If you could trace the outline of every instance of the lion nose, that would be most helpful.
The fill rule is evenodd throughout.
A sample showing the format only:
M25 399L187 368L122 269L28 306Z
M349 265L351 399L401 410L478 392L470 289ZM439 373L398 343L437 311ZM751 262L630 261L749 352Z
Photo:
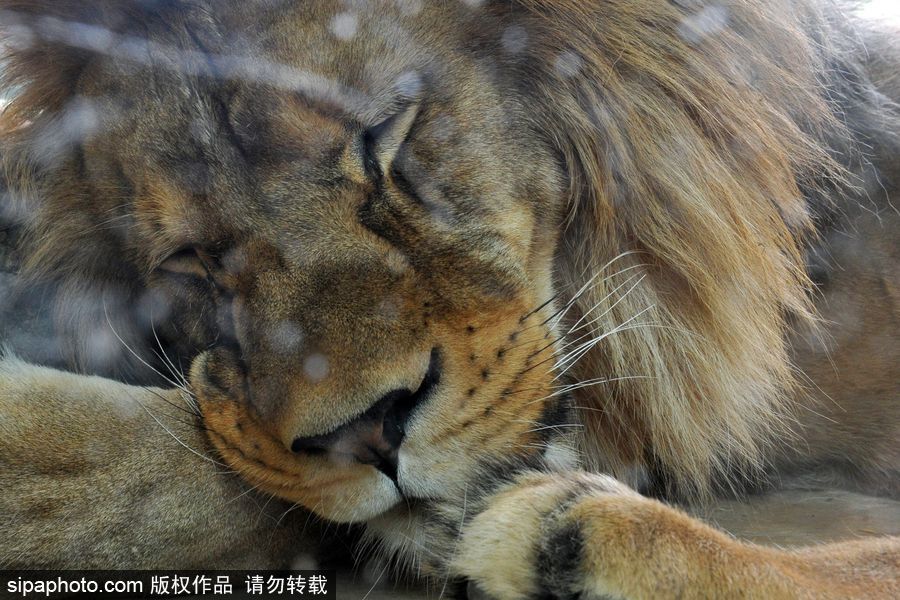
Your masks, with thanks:
M417 390L397 389L384 395L364 413L328 434L294 438L291 447L292 452L325 455L336 461L349 460L374 466L397 483L398 452L406 433L406 426L415 408L428 397L440 380L441 368L439 351L433 349L428 370Z

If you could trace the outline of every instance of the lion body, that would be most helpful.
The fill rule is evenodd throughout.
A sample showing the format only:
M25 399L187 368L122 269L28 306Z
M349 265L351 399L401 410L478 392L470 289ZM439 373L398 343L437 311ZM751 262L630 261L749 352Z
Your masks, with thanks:
M563 592L646 597L660 571L671 594L726 594L758 582L758 597L896 593L896 541L791 554L742 545L603 476L567 473L580 464L591 473L610 473L659 497L689 500L768 486L826 485L900 497L900 280L899 263L900 118L889 35L863 29L831 2L737 0L714 6L646 0L485 3L378 3L355 14L326 2L229 5L2 1L9 44L5 80L16 92L1 119L7 207L24 236L19 304L45 299L51 337L13 350L47 364L141 384L171 384L183 390L155 390L4 361L1 398L3 506L21 543L0 554L0 566L278 564L297 535L293 516L276 524L270 549L259 553L261 527L245 518L263 492L334 521L367 521L387 548L412 556L424 573L454 572L503 597L523 597L547 586L540 563L569 574ZM387 397L415 398L428 381L428 394L404 415L404 440L392 473L334 452L297 451L336 432L342 440ZM515 585L483 571L485 549L520 558ZM567 533L578 571L547 557ZM400 538L401 522L419 527L407 535L440 556L420 555ZM463 550L444 557L441 541L462 533ZM72 546L90 535L99 540L93 553L74 555ZM411 517L395 507L404 495L424 503ZM630 580L629 569L650 551L655 562ZM610 546L624 548L621 561L602 566ZM207 533L215 549L199 555L196 545ZM869 38L885 51L875 59L864 52ZM247 484L216 471L226 465Z

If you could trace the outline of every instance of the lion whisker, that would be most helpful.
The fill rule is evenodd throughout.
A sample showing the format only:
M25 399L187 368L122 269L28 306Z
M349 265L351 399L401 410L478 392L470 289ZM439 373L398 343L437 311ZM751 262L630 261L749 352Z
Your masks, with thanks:
M179 377L179 374L172 372L172 369L165 364L165 359L163 354L156 350L151 348L150 350L157 358L169 370L172 377ZM193 398L193 393L187 388L185 383L177 380L174 384L176 389L180 390L189 396Z
M635 254L637 251L626 251L613 258L608 263L598 270L596 274L590 277L566 304L564 307L546 319L541 325L546 325L556 318L556 322L550 324L550 328L555 328L564 316L575 304L598 278L604 273L607 268L618 260L628 255ZM615 274L605 276L603 280L616 275Z
M640 329L666 329L666 327L656 322L643 322L630 325L621 325L610 331L605 333L598 337L593 339L592 341L598 342L613 334ZM559 355L560 353L565 351L565 347L555 351L553 355ZM575 353L578 349L572 351L568 356ZM590 343L590 341L584 343L581 347Z
M226 506L230 504L251 493L262 485L262 481L260 483L248 488L229 500L223 503L222 506Z
M645 274L634 274L616 287L587 311L578 322L569 329L568 333L572 333L578 330L589 326L595 323L608 314L620 303L628 297L640 284L648 276ZM604 302L607 300L620 289L632 281L635 277L639 277L637 281L611 305L599 315L582 324L580 323L586 318Z
M646 327L652 327L654 323L641 323L630 326L625 325L654 307L651 306L644 309L612 330L603 334L584 343L578 348L557 361L553 368L558 369L567 363L571 363L552 380L553 382L563 376L568 369L588 351L597 344L611 335L624 331ZM520 374L524 374L556 358L566 347L555 350L546 358L524 369ZM548 348L544 348L538 352L531 355L536 356ZM577 357L573 356L578 353Z
M385 561L385 564L381 571L366 594L363 596L362 600L366 600L376 588L387 571L390 565L389 561Z
M589 285L603 271L599 271L597 275L568 300L565 305L553 313L546 319L539 323L534 324L519 330L519 333L523 333L539 327L543 327L547 325L548 321L568 311L581 297L589 289ZM598 283L604 282L616 277L636 268L648 266L642 263L630 266L605 276ZM520 318L520 322L524 322L526 319L547 306L552 300L557 299L563 294L561 290L549 300L540 305L538 308ZM621 254L620 257L629 254L636 254L632 251ZM613 263L609 262L604 269Z
M561 395L584 388L607 383L612 383L625 380L653 379L653 376L646 376L639 375L635 376L626 376L610 378L597 378L567 385L561 387L548 397L553 397Z
M152 308L151 309L150 319L151 325L151 332L153 333L154 339L159 349L159 353L157 355L161 362L168 368L171 375L182 384L182 389L187 390L188 381L183 373L177 370L174 364L168 356L155 328L155 321Z
M647 275L640 275L640 279L614 303L605 311L590 321L579 326L579 323L601 304L638 275L634 275L614 289L585 313L577 323L570 328L568 332L559 336L537 350L531 353L530 357L535 357L556 345L574 331L584 328L594 323L607 314L620 302L630 294L640 283ZM593 331L589 331L574 339L568 342L560 348L554 351L554 355L568 347L592 335ZM629 269L624 270L610 276L611 277L623 273ZM542 361L535 366L543 364Z
M179 438L167 427L139 400L135 398L134 399L148 415L174 439L182 446L189 451L205 460L222 467L231 472L233 472L229 466L221 462L215 460L199 452L188 445ZM166 380L173 384L176 388L180 387L159 371L153 367L130 347L119 334L113 325L109 316L108 308L104 299L103 305L105 318L110 329L118 341L133 355L143 364ZM196 423L191 424L181 423L192 427L197 427ZM148 388L140 388L145 390Z
M549 430L558 429L583 429L585 425L578 423L564 423L562 424L545 425L528 430L524 432L525 434L532 433Z
M630 276L624 281L611 290L607 295L597 302L582 315L580 319L573 324L568 331L568 335L595 322L607 314L620 302L630 294L646 277L646 273L635 273ZM637 277L639 278L637 282L600 315L582 324L582 322L590 316L603 303L615 294L619 290ZM645 267L647 265L639 264L623 270L609 277L621 275L630 269Z
M631 328L625 327L630 323L655 307L655 305L651 305L640 311L612 330L601 335L583 344L570 353L561 358L558 362L554 364L554 370L559 370L559 373L554 377L553 382L561 377L591 349L609 336Z
M443 557L432 550L428 548L421 543L402 532L397 532L400 536L404 538L419 550L425 554L440 559Z
M153 324L153 318L151 312L151 330L162 355L153 350L154 353L163 364L167 367L172 376L181 384L176 387L185 393L185 400L198 415L202 414L193 392L189 388L189 382L182 372L178 371L166 353Z
M577 330L592 324L604 316L610 311L635 288L646 275L642 275L640 280L633 285L629 290L602 314L578 327L574 326L566 333L559 336L538 350L533 352L531 356L536 356L563 340L570 334ZM614 289L584 314L576 325L619 289L625 285L638 275L634 275ZM570 346L592 335L592 331L587 332L579 337L566 343L562 348Z
M184 442L177 436L163 423L141 402L137 398L133 398L144 411L167 433L177 442L183 447L192 453L206 461L226 469L230 472L233 472L229 466L197 451Z
M151 365L130 346L119 334L113 325L109 316L108 309L104 298L103 303L104 313L107 324L118 341L140 362L149 369L160 376L164 380L174 387L180 387L177 383L173 381L163 373Z
M549 299L540 304L538 307L530 311L519 318L519 322L523 323L529 318L543 309L561 296L563 292L560 289L556 294L552 295Z
M260 490L261 493L265 493L266 497L266 501L260 506L259 511L256 518L255 525L258 526L262 520L265 510L269 504L275 496L273 494Z
M153 389L148 387L141 387L146 391L154 395L167 404L168 404L174 408L187 414L192 417L197 417L201 415L188 408L185 408L176 404L164 396ZM194 426L205 431L209 431L205 427L199 424L194 424Z
M304 508L300 503L292 503L291 504L274 523L267 543L271 545L278 527L287 515L298 508ZM299 535L300 537L304 536L312 518L315 516L315 510L321 502L320 499L309 512ZM259 516L257 518L257 522L262 518L265 508L274 496L275 495L269 494L269 498L260 510Z
M288 514L301 507L300 503L293 503L288 509L284 511L277 521L276 521L272 529L277 529L277 528Z
M528 406L568 394L579 389L609 383L613 383L624 380L645 379L652 379L651 376L639 376L625 376L609 378L598 378L591 380L558 386L551 386L555 388L551 393L527 402L523 406ZM514 395L547 389L542 386L511 391L507 395ZM506 414L514 414L507 411L502 411Z

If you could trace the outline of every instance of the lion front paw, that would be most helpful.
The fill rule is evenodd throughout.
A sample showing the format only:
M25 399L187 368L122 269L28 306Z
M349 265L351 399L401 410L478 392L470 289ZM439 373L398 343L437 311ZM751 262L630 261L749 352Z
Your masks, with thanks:
M512 488L497 494L486 509L470 521L463 532L452 566L453 571L468 579L469 597L503 600L534 598L602 597L608 591L603 589L603 570L597 567L597 552L604 551L596 544L601 536L611 543L602 545L612 547L629 534L615 529L629 524L602 516L601 505L624 506L625 511L636 503L650 502L623 484L607 476L573 473L546 475L529 475Z
M860 594L860 590L874 589L869 582L857 582L858 573L837 575L802 556L740 542L676 509L644 497L608 476L574 472L528 475L493 496L482 511L466 524L450 567L454 575L468 579L472 597L502 600L545 598L569 599L720 598L875 597L879 594ZM844 556L845 551L837 547L825 556Z

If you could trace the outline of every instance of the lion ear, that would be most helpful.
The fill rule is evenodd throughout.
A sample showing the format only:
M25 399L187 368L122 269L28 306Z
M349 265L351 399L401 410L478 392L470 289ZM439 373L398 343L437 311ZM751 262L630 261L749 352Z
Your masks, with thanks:
M399 109L376 125L368 129L364 135L364 139L367 169L374 170L378 173L385 173L389 171L401 148L408 138L419 111L419 103L415 101L407 101Z

